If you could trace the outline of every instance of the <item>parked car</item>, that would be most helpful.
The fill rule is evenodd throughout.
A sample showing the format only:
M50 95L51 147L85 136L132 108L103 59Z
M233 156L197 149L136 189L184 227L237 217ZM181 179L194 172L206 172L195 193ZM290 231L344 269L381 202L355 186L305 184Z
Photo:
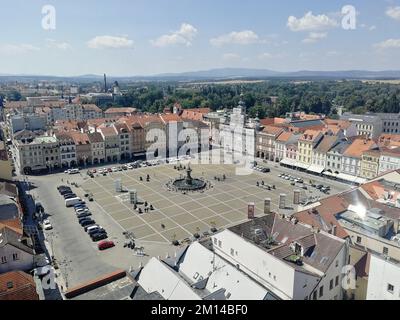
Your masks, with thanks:
M92 241L96 242L102 240L109 238L107 237L109 236L105 233L98 233L91 235L91 237Z
M84 218L89 220L82 220L80 223L81 226L84 227L90 225L92 225L96 223L95 221L91 219L86 218Z
M95 224L96 225L88 226L84 228L85 232L89 232L88 233L93 230L93 231L97 230L101 228L99 225Z
M66 207L71 207L79 203L83 203L81 199L78 197L73 198L65 199L65 203Z
M53 228L49 220L44 220L43 225L43 229L46 230L52 230Z
M99 250L103 250L114 247L115 245L113 241L103 241L99 243L98 244L98 248Z
M104 228L100 226L95 225L93 226L89 226L88 231L87 229L87 233L91 236L95 234L102 233L107 233L105 229ZM91 229L89 231L89 228L93 228Z
M77 215L78 220L80 218L88 217L92 215L91 212L83 212L85 213L81 213Z

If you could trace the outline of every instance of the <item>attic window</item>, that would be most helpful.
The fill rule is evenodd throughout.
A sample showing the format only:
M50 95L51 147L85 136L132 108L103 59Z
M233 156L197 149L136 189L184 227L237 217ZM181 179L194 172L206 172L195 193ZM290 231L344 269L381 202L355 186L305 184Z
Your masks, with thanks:
M12 289L13 287L13 282L9 281L11 282L7 282L7 287L8 289Z
M195 279L197 279L199 277L199 273L197 272L196 272L193 277Z

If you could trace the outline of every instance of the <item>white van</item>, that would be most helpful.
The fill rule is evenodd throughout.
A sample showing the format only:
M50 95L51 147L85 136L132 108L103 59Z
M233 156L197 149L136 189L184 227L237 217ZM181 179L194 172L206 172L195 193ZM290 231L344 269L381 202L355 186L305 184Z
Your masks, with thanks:
M78 197L74 198L66 199L65 202L66 207L71 207L75 205L76 204L80 203L82 201L81 198Z
M78 174L80 172L79 169L70 169L69 171L68 169L68 174Z

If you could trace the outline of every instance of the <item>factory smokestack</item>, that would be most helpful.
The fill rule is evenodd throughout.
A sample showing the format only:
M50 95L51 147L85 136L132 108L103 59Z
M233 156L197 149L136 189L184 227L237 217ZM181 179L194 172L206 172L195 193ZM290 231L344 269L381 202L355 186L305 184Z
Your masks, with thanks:
M105 73L104 76L104 92L107 93L107 78Z

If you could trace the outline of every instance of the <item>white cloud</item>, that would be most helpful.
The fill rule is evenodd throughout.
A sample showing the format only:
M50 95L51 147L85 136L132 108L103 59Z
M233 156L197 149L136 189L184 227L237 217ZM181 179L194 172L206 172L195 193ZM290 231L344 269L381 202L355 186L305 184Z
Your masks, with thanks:
M379 49L385 49L396 48L400 48L400 39L389 39L382 42L375 44L374 46Z
M169 34L163 35L155 40L150 41L153 46L160 47L165 47L171 45L180 45L191 46L193 40L199 31L193 26L187 23L183 23L178 31L175 31Z
M65 42L57 42L56 40L52 39L46 39L46 46L49 48L64 50L67 50L71 48L70 44L69 44Z
M288 19L287 25L290 29L290 30L295 32L302 31L316 31L331 28L338 26L338 22L334 19L329 18L326 14L318 15L313 15L311 11L307 12L302 18L297 18L291 15Z
M24 54L30 52L39 51L40 49L41 48L28 44L2 44L4 45L0 45L0 53L10 55L20 54Z
M222 57L224 61L225 60L230 61L236 60L239 60L241 58L240 55L239 55L235 53L225 53L225 55L224 53Z
M318 42L318 41L326 38L327 37L327 33L324 33L313 32L309 33L308 37L302 40L303 43L309 44Z
M326 54L326 56L331 57L333 57L341 55L341 53L337 51L328 51Z
M233 44L246 45L256 43L260 41L258 36L254 31L248 30L243 30L245 31L235 32L235 31L228 34L222 35L218 37L210 39L210 43L214 46L221 46L229 44Z
M97 36L87 42L88 47L94 49L105 49L109 48L116 49L125 48L129 48L133 47L134 41L127 38L129 37L125 36L113 36L106 35L102 36Z
M400 22L400 6L396 6L398 7L389 7L386 11L386 15L392 18L392 19L399 20Z
M262 60L267 60L273 58L274 56L273 54L266 52L264 53L263 53L259 55L258 56L259 59Z

